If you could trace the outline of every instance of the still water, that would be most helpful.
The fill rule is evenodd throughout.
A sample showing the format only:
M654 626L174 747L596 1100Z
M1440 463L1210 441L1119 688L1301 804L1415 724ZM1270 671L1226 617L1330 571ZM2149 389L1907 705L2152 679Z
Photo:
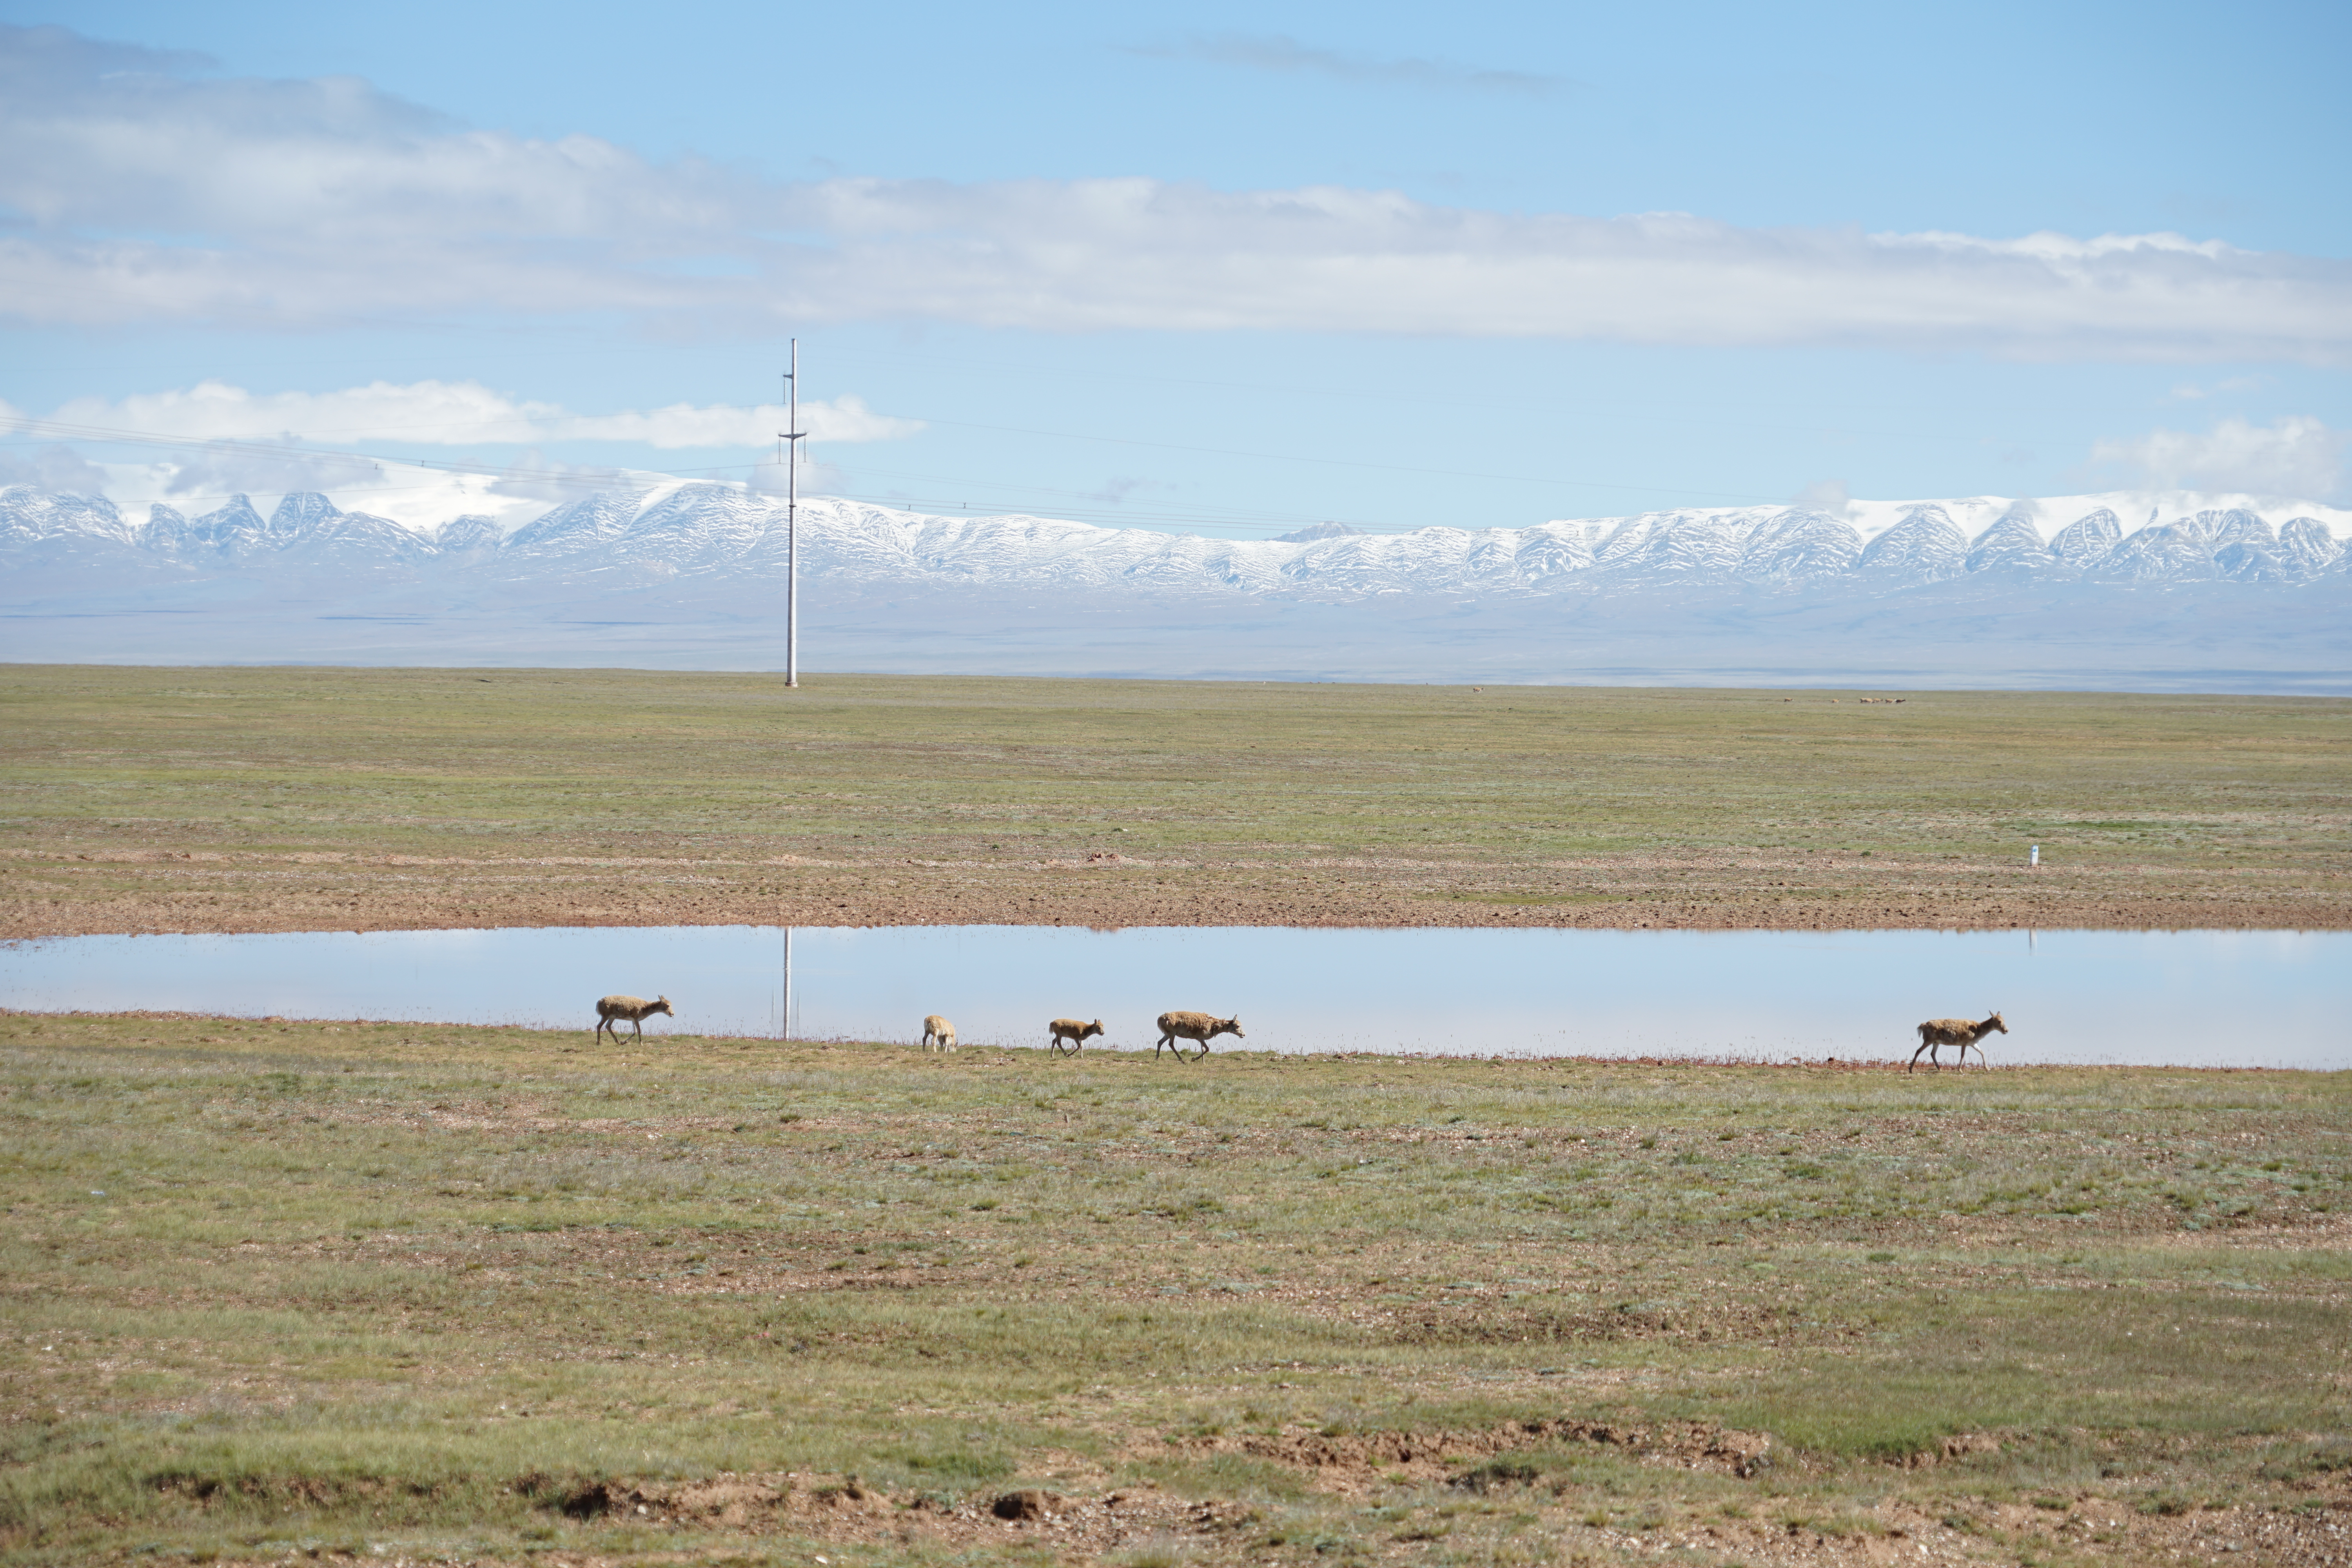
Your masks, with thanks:
M1052 1017L1101 1018L1108 1036L1087 1048L1150 1049L1159 1011L1181 1007L1240 1018L1247 1040L1220 1039L1216 1048L1541 1056L1703 1056L1769 1060L1908 1058L1921 1018L2002 1011L2011 1031L1986 1042L1990 1061L2352 1068L2352 933L2271 931L1832 932L1147 928L1121 930L979 926L796 929L790 935L793 1037L916 1041L928 1012L950 1017L965 1045L1041 1045ZM671 997L677 1016L651 1020L646 1035L778 1036L782 1032L787 933L778 928L738 926L71 938L0 945L0 1006L26 1010L179 1010L219 1014L592 1027L594 998L615 992Z

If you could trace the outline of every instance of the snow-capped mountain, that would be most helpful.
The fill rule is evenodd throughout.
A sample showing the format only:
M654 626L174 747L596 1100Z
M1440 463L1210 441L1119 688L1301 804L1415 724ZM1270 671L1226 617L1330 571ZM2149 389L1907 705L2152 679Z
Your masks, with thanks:
M1057 673L1285 674L1397 679L1857 679L1866 669L1934 681L2208 685L2241 689L2351 690L2352 512L2183 497L2127 521L2147 497L2087 497L2032 503L1994 498L1665 511L1507 529L1432 527L1383 535L1317 528L1290 540L1229 541L1022 516L931 516L820 497L799 507L802 603L838 668L1013 668ZM427 532L298 492L264 511L242 495L194 518L160 503L134 523L103 498L0 489L0 658L618 663L737 668L772 663L787 549L784 508L775 498L721 484L672 482L593 495L553 509L508 534L487 516L457 517Z
M1567 589L1744 585L1779 592L1869 594L1989 572L2017 578L2155 584L2218 580L2296 584L2352 565L2326 521L2299 512L2277 524L2249 508L2208 509L2126 531L2110 508L2063 518L2048 536L2031 507L2011 504L1970 537L1951 514L1983 503L1907 502L1869 537L1844 517L1797 507L1666 511L1508 529L1425 528L1395 534L1346 534L1294 541L1227 541L1020 516L941 518L819 498L800 506L802 563L812 582L1011 586L1296 596L1340 601L1388 594L1540 595ZM266 518L242 495L194 520L160 503L135 527L103 499L0 489L0 549L14 556L43 545L86 560L110 554L191 573L281 575L473 574L499 583L553 577L617 582L772 575L784 566L785 510L772 498L715 483L598 494L555 509L501 540L487 518L459 518L427 534L363 512L344 512L319 493L288 494Z

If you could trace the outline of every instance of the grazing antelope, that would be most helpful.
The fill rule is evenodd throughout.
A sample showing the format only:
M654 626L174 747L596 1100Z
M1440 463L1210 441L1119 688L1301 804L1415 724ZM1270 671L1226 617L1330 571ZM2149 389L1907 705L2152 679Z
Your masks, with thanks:
M1917 1056L1922 1052L1928 1054L1932 1064L1940 1071L1940 1062L1937 1053L1941 1046L1949 1045L1958 1047L1961 1068L1965 1068L1966 1053L1970 1047L1976 1047L1981 1066L1985 1065L1980 1039L1992 1032L2009 1033L2000 1013L1997 1009L1983 1022L1949 1018L1930 1020L1918 1025L1916 1030L1920 1042L1906 1071L1915 1070Z
M642 1038L642 1019L656 1013L675 1016L671 1005L666 995L651 1002L636 996L616 994L601 998L596 1005L599 1019L595 1033L600 1034L609 1029L617 1044L616 1020L630 1020L635 1026L635 1037Z
M1100 1019L1088 1023L1068 1018L1057 1018L1049 1024L1050 1047L1055 1055L1063 1054L1065 1041L1068 1041L1067 1053L1074 1056L1081 1049L1085 1039L1104 1035L1105 1030Z
M922 1048L928 1051L936 1044L942 1052L957 1049L957 1037L953 1025L940 1015L926 1016L923 1021Z
M1160 1014L1156 1021L1161 1036L1154 1052L1156 1060L1162 1048L1173 1049L1180 1060L1196 1060L1208 1055L1210 1039L1227 1033L1237 1038L1246 1038L1236 1018L1218 1019L1207 1014L1189 1011L1171 1011ZM1198 1056L1188 1058L1176 1042L1181 1037L1197 1042L1201 1047Z

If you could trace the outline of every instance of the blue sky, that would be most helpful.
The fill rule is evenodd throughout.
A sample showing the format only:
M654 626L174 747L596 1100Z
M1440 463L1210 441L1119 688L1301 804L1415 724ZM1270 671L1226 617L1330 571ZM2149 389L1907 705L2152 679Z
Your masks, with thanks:
M477 466L543 503L616 466L756 479L786 337L801 338L821 489L934 509L1015 510L1260 536L1328 517L1373 527L1495 524L1797 496L2046 495L2138 484L2343 499L2352 407L2352 114L2339 83L2352 27L2343 6L1578 7L757 7L183 5L3 3L0 73L0 402L39 421L0 444L0 479L71 477L71 461L170 458L182 500L318 481L349 505L400 512L337 480L339 452ZM65 426L245 446L144 447L57 438Z

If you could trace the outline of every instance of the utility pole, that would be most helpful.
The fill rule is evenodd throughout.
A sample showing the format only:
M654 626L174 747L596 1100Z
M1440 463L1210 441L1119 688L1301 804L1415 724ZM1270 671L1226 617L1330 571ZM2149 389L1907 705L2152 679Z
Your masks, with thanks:
M799 429L797 416L797 338L791 340L790 367L784 376L788 404L788 431L777 433L782 445L788 477L788 558L786 687L797 689L797 541L796 520L798 443L807 434Z

